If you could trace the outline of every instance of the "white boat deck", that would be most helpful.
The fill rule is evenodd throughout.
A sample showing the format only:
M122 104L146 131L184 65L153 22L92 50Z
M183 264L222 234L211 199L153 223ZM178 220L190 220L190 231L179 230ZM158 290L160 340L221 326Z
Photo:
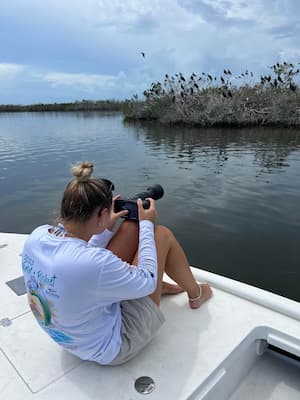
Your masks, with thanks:
M95 399L141 399L146 396L135 391L135 380L142 376L149 376L154 380L155 389L145 397L150 400L187 399L273 399L300 399L300 375L299 358L286 363L285 358L268 350L260 357L255 354L255 363L239 367L244 351L258 345L258 340L263 339L300 357L300 303L197 269L192 269L197 279L209 281L213 285L214 296L198 310L189 309L185 294L163 298L161 308L166 317L165 323L153 341L134 359L123 366L113 367L103 367L91 362L84 362L64 351L43 332L30 312L26 295L17 296L6 282L21 276L21 254L26 235L0 233L0 388L1 398L8 400L29 399L47 400L72 399L80 400ZM238 384L233 382L232 375L240 377ZM217 385L223 380L222 387ZM234 364L238 370L234 372Z

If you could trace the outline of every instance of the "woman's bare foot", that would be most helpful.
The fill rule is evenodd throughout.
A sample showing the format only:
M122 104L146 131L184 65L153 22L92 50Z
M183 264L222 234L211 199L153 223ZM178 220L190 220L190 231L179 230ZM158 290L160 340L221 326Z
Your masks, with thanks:
M195 298L189 298L189 302L190 308L195 309L199 308L200 306L212 296L212 291L208 283L201 283L203 284L199 284L199 296Z
M166 282L165 283L163 280L162 285L161 295L173 295L178 294L184 292L184 291L179 285L175 284L173 284Z

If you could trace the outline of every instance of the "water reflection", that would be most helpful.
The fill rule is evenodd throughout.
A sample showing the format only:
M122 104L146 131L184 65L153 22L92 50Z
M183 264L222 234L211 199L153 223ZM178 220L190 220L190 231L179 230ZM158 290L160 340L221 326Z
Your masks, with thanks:
M216 164L219 171L230 156L243 156L249 149L253 152L255 164L260 165L263 170L267 171L281 169L289 165L287 160L291 153L299 150L300 142L300 131L296 129L256 128L231 129L217 128L200 128L174 127L162 126L152 122L134 122L136 123L128 122L124 124L130 126L134 126L135 134L137 140L143 140L148 147L154 152L158 150L163 149L168 157L178 159L178 162L194 163L196 159L214 154L216 159Z
M297 247L300 237L300 208L298 183L300 178L300 136L298 130L264 129L197 129L178 127L164 127L154 124L135 123L133 133L138 141L142 141L156 160L160 173L160 183L166 186L166 197L159 205L161 220L175 231L189 255L191 264L205 266L210 270L300 300L299 292L295 284L295 277L300 278L299 261L300 252Z

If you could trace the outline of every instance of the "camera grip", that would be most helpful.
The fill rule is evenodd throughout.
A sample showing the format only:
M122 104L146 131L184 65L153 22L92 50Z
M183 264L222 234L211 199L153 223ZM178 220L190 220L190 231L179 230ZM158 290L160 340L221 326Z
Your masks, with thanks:
M116 199L114 203L114 212L119 212L124 210L128 210L128 214L122 217L122 218L131 220L138 221L138 209L137 202L134 200L132 200ZM149 209L150 207L150 202L147 200L142 200L144 209Z
M150 208L150 204L149 200L142 200L144 210L145 209L149 209Z

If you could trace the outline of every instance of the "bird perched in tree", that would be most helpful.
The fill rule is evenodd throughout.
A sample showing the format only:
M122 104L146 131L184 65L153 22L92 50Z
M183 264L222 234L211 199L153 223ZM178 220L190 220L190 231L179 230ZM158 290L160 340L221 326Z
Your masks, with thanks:
M295 92L297 88L297 86L291 82L289 86L290 90L293 90L291 91Z
M141 52L142 57L145 58L145 52Z

